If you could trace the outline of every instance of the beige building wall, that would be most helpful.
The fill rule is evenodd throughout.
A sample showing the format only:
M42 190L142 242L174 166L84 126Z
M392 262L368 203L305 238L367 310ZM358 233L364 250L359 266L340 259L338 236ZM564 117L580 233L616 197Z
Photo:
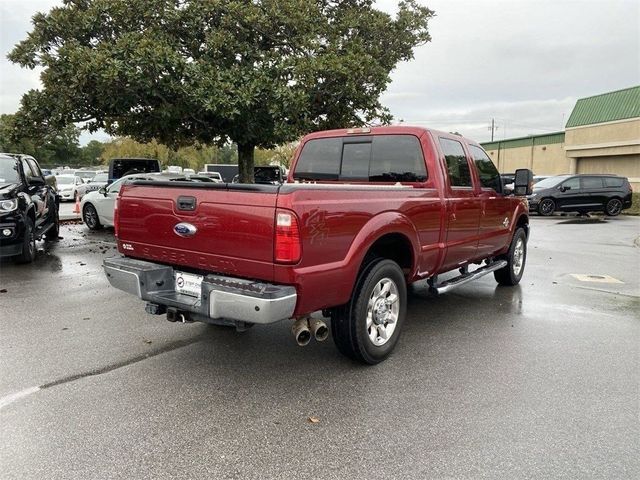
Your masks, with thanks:
M627 177L636 191L640 188L640 118L631 119L567 129L565 136L565 148L567 157L573 161L576 173L609 173Z
M495 149L487 152L501 173L511 173L520 168L529 168L537 175L555 175L569 172L571 162L566 156L563 143L556 143L554 144L540 145L511 148L504 148L499 151Z
M565 133L565 144L572 147L584 145L593 145L611 143L613 142L617 144L627 142L636 143L640 143L640 117L628 120L624 120L587 126L568 128Z
M619 156L583 157L578 159L577 164L577 173L604 173L615 174L627 177L635 191L640 190L640 155L621 155Z

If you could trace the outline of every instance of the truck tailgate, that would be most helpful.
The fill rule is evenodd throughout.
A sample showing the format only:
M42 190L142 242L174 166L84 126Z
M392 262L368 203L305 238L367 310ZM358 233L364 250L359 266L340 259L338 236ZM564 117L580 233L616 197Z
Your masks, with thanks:
M270 186L212 184L189 184L173 182L146 182L142 181L122 186L118 209L118 244L120 252L128 256L157 261L174 265L181 265L210 272L228 273L235 276L273 281L273 269L274 217L277 199L278 187ZM191 201L194 205L192 211L188 205Z

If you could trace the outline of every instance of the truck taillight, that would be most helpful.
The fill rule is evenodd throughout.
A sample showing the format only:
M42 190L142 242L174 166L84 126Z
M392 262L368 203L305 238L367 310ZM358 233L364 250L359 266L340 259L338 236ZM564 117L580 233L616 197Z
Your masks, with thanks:
M277 209L276 214L275 238L274 255L274 261L277 263L287 263L291 264L296 263L300 260L301 254L301 241L297 216L292 212Z
M118 238L119 224L119 193L115 200L114 209L114 234L116 238Z

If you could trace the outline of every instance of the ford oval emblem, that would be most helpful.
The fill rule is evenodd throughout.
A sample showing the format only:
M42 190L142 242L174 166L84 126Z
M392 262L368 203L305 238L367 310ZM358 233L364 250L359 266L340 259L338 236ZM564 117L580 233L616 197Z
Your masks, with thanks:
M189 237L193 236L197 232L197 228L193 225L188 223L179 223L174 226L174 232L178 235L184 237Z

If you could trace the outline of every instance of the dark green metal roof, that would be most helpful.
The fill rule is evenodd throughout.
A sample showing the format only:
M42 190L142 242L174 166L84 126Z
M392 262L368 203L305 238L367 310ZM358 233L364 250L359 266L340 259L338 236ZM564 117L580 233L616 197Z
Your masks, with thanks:
M498 141L481 143L480 145L486 150L491 150L522 147L540 145L546 145L551 144L564 143L565 136L565 132L556 132L554 133L528 136L502 140Z
M580 99L578 100L566 124L566 128L595 124L637 117L640 117L640 86L637 86Z

